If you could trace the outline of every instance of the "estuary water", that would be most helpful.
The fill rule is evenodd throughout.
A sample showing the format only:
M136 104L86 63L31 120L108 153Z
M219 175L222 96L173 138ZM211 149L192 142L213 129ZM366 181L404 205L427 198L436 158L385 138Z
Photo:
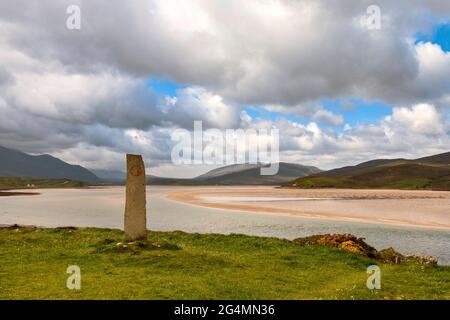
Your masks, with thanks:
M379 249L391 247L405 254L421 253L437 257L440 264L450 265L450 230L380 224L351 221L341 221L302 217L262 214L200 207L169 200L167 194L183 187L150 187L148 191L148 226L149 230L166 231L180 230L188 232L229 234L234 233L292 239L315 234L334 233L350 233L366 238L367 242ZM27 196L0 197L0 224L11 224L34 225L44 227L71 226L86 227L123 228L124 188L119 187L96 189L56 189L36 190L40 195ZM264 199L245 199L250 201L257 200L264 201Z

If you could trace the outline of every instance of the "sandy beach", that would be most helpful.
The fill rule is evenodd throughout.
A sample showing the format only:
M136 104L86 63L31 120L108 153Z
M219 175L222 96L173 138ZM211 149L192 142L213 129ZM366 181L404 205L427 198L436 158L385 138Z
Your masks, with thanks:
M444 191L409 190L366 190L344 189L286 189L270 187L255 187L206 187L186 188L182 190L169 192L167 197L172 200L192 205L213 208L268 214L297 216L348 221L355 221L434 228L450 229L450 192Z

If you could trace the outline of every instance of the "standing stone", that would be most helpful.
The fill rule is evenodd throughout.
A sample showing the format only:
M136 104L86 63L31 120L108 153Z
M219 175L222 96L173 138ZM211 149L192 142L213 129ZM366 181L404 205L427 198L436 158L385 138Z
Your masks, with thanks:
M146 221L146 181L145 168L142 157L143 156L127 154L127 170L126 193L125 216L124 222L125 240L132 241L147 238Z

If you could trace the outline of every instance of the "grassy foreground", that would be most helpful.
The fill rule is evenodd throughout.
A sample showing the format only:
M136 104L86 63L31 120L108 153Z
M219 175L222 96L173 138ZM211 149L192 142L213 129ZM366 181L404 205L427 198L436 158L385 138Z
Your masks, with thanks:
M150 232L146 243L123 244L123 232L118 230L85 228L79 229L0 228L0 299L450 299L450 267L416 265L412 264L391 265L381 264L371 259L334 248L315 246L302 246L286 240L235 235L204 235L179 232ZM366 286L367 276L366 267L377 263L381 269L382 290L369 290ZM78 265L81 269L81 290L68 290L65 284L69 276L66 272L68 265Z

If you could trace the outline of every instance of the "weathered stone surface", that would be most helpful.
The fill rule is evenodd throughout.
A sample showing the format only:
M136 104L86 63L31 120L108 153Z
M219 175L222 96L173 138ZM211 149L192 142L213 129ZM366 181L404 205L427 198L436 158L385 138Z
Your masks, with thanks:
M125 239L129 241L144 239L147 237L146 221L146 181L145 168L142 157L139 155L135 155L127 154L127 170L126 193L126 199L124 223Z

